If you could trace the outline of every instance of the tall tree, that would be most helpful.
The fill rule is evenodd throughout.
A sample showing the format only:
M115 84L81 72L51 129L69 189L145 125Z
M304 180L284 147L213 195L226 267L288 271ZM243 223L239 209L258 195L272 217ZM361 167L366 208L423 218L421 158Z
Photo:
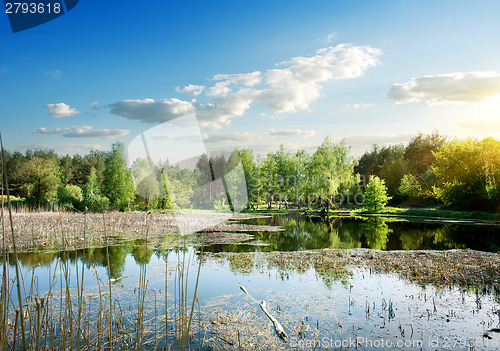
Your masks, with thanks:
M56 198L57 194L57 189L60 183L58 165L53 158L45 159L39 156L33 156L25 162L22 168L23 178L23 183L22 190L29 204L39 207L47 204Z
M253 210L255 205L259 200L259 183L257 168L252 150L247 148L239 151L241 161L243 168L244 173L246 180L247 191L249 203L248 204Z
M124 151L124 147L122 143L117 142L112 145L112 149L104 161L105 167L103 174L103 194L110 199L111 204L116 205L118 209L123 210L129 206L130 202L134 199L135 193L131 173L127 168L127 164Z
M433 170L436 176L434 191L438 199L445 205L459 209L478 210L488 210L493 211L497 210L500 203L500 141L490 138L479 141L471 138L464 140L457 140L444 144L434 154L436 161L433 166Z
M357 161L349 153L351 148L346 146L343 140L339 144L335 144L331 139L327 137L322 144L313 155L311 160L312 168L315 177L319 177L317 184L319 192L326 195L326 209L329 210L332 200L332 196L339 194L344 195L356 182L357 178L352 174Z

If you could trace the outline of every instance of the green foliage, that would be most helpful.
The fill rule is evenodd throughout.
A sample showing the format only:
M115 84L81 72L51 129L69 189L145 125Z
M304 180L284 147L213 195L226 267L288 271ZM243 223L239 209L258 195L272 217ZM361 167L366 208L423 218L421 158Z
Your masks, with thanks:
M123 210L127 208L135 196L134 187L131 174L127 167L127 163L125 158L124 147L122 143L116 143L112 145L112 149L104 161L105 167L103 174L103 194L109 199L111 204L115 205L119 210Z
M244 149L239 151L239 153L244 173L246 181L247 192L249 204L255 204L259 202L260 183L260 179L258 177L258 171L257 167L253 153L251 149Z
M109 208L110 201L106 196L102 196L98 184L96 170L92 167L88 180L87 184L83 187L83 203L86 208L91 211L96 212L100 212L104 209Z
M368 184L365 189L365 195L364 210L372 212L379 212L383 211L387 203L391 197L387 195L387 188L384 180L376 176L371 176Z
M39 207L47 204L56 198L57 194L57 190L60 183L58 164L51 158L45 159L39 156L33 156L24 163L22 168L23 176L22 175L23 184L21 188L24 196L30 205Z
M61 185L58 187L57 194L59 204L63 206L63 207L74 208L81 210L83 209L82 200L83 202L83 191L79 186L75 185Z
M443 145L435 154L436 161L433 166L433 170L436 176L436 183L433 189L436 196L444 205L459 209L496 211L500 202L500 141L490 138L485 139L479 142L475 139L470 138L465 140L456 140Z
M388 236L392 231L387 224L385 219L381 218L368 218L363 221L362 228L364 235L366 239L366 242L371 249L380 250L384 250L387 248Z
M323 194L327 196L327 205L328 207L332 196L339 194L346 194L356 183L358 179L353 173L357 162L353 157L349 155L350 147L346 146L344 140L336 145L328 136L312 156L311 161L310 169L313 176L313 189L323 196Z
M424 137L422 133L419 133L416 137L412 138L405 150L404 154L404 158L408 160L410 171L413 174L420 176L434 163L435 159L434 153L445 143L446 137L442 136L436 131L431 134Z
M419 196L422 191L422 188L416 176L415 176L411 174L407 174L402 177L398 191L400 195L406 198L414 198Z
M226 212L230 211L230 207L227 202L225 198L221 198L219 199L214 201L214 210L218 212Z

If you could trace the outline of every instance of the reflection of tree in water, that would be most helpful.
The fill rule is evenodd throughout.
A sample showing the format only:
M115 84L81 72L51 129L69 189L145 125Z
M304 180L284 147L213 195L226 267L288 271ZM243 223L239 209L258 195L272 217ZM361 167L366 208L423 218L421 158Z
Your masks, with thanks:
M38 265L43 266L48 266L58 257L58 253L54 252L30 252L26 253L18 253L18 260L23 266L27 267L32 268ZM15 261L14 260L14 256L10 254L9 261L10 265L13 266ZM3 255L2 260L3 262Z
M432 249L437 249L441 250L448 249L456 249L471 248L482 251L497 252L500 250L500 241L498 235L498 229L492 226L484 227L480 227L472 225L465 225L433 223L398 223L394 230L398 237L401 243L401 248L405 250Z
M385 219L381 218L369 218L365 219L361 225L362 227L366 242L369 248L373 249L382 250L386 249L388 240L388 234L392 233L392 229L390 229Z
M138 265L141 265L148 264L151 258L154 251L152 248L148 248L147 243L147 241L143 239L136 239L135 242L134 247L133 245L132 255L135 261Z
M229 267L231 272L236 273L240 273L247 274L252 272L254 268L254 263L253 256L251 255L239 255L235 254L237 255L230 255L228 258Z
M335 265L331 264L315 264L315 269L318 276L322 279L324 283L328 288L332 288L333 284L339 280L345 287L348 283L348 279L353 275L342 266Z

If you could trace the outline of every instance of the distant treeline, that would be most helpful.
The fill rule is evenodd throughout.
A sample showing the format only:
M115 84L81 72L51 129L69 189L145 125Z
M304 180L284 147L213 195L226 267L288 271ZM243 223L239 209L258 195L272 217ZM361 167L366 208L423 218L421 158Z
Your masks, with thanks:
M182 168L168 163L154 164L146 160L137 160L128 168L122 143L114 143L110 152L92 151L86 155L60 156L53 151L29 150L24 154L5 152L4 161L10 192L17 205L22 204L31 209L62 208L97 211L104 209L129 210L169 210L201 205L207 209L231 208L234 204L226 202L228 188L214 181L237 167L241 163L246 185L231 190L234 199L235 192L247 192L249 208L259 204L301 207L319 205L329 207L364 203L364 190L370 179L376 176L384 181L392 203L413 206L441 205L454 209L497 211L500 203L500 141L493 138L445 141L447 140L436 132L430 135L417 134L407 145L374 146L357 160L350 155L350 148L343 142L335 143L327 137L312 155L303 150L291 151L282 146L277 150L264 156L254 154L251 149L235 150L227 156L221 155L215 157L201 156L193 169Z

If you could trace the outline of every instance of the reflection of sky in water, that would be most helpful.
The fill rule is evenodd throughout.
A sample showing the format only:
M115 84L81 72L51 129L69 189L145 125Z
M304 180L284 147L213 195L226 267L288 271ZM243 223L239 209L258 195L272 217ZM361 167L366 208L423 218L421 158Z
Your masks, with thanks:
M483 341L482 336L486 330L499 327L500 316L495 314L500 308L491 295L476 296L474 292L466 292L458 288L437 289L431 285L424 288L400 279L392 274L370 274L368 270L352 269L352 275L339 275L340 280L331 279L327 274L310 269L301 274L293 271L280 272L278 268L269 268L261 262L257 265L247 262L236 262L208 259L202 264L197 295L205 314L210 315L211 311L241 309L253 311L257 316L262 314L255 300L266 300L272 314L281 321L292 342L298 342L296 331L302 322L311 330L310 337L340 340L356 337L364 337L373 340L389 339L395 343L399 340L424 340L423 349L427 350L429 341L439 337L440 349L444 349L445 337L464 339L471 338ZM139 286L140 268L132 254L127 253L121 273L126 278L112 284L113 297L120 299L122 306L132 306L136 303L134 289ZM165 261L153 253L147 265L147 282L150 295L156 293L160 305L158 309L164 311L163 297L165 285ZM98 292L94 269L107 287L107 270L103 267L92 266L85 270L85 292L95 296ZM168 256L168 285L169 299L173 299L174 285L179 280L176 270L183 257L181 253L170 252ZM192 297L198 267L195 252L191 248L184 256L188 274L188 297ZM40 293L48 288L49 269L54 275L55 262L49 266L36 268ZM76 288L75 263L68 263L71 277L71 287ZM240 291L239 285L245 286L252 298ZM60 269L56 271L57 282L55 290L59 289ZM26 276L25 284L29 284L31 270ZM391 303L395 316L389 316ZM262 328L272 328L269 322ZM239 273L242 268L249 273ZM76 302L76 290L72 294ZM81 260L78 264L80 270L82 266ZM11 278L15 274L11 268Z

